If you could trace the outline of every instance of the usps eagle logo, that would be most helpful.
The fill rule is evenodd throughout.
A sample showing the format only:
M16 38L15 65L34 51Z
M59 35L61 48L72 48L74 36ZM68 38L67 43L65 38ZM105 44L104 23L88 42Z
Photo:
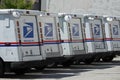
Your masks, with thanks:
M23 34L24 38L33 38L34 36L33 23L25 23L25 25L23 27Z
M113 25L113 33L114 35L118 35L119 34L118 29L118 25Z
M43 34L47 37L53 37L53 27L52 23L45 23L44 31L45 33Z
M96 35L100 35L100 25L99 24L95 24L94 31L95 36Z
M73 36L79 36L79 24L73 24L72 28L72 32Z

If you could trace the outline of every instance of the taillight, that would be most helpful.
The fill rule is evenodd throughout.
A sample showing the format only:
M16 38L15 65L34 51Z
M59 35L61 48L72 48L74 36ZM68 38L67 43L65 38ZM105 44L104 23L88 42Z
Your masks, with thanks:
M17 20L16 22L17 26L19 26L19 22Z
M18 38L21 39L21 35L19 34L18 33Z
M39 21L39 26L42 27L41 21L40 23Z

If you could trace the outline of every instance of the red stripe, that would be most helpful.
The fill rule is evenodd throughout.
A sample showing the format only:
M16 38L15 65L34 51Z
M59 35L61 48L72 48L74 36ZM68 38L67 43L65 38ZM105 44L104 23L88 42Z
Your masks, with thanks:
M72 40L72 42L83 42L83 40Z
M111 40L113 38L105 38L105 40Z
M91 38L85 38L85 40L94 40Z
M105 38L85 38L85 40L103 40Z
M45 40L42 42L82 42L84 40Z
M6 43L13 44L19 44L19 42L0 42L0 44L8 44Z
M105 38L105 40L112 40L112 38Z
M20 44L20 42L0 42L0 44ZM21 42L21 44L38 44L43 42Z
M62 40L62 42L71 42L71 40Z
M61 42L61 40L43 40L43 42Z
M39 44L39 42L21 42L21 44Z
M105 38L105 40L120 40L120 38Z
M112 38L112 40L120 40L120 38Z

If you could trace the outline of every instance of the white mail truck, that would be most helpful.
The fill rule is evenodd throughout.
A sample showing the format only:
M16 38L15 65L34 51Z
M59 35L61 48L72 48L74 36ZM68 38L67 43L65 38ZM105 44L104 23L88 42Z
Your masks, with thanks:
M107 55L104 59L103 57L103 61L112 61L112 60L115 56L120 54L120 24L119 17L108 16L104 17L106 16L103 16L103 21L105 32L105 40L107 44L108 48L108 53L109 51L108 57Z
M60 34L61 40L61 44L63 52L64 53L62 53L65 59L63 63L61 64L66 67L67 67L71 65L72 63L73 65L73 62L79 61L83 61L83 59L85 60L89 58L87 57L86 56L84 41L82 26L82 19L83 17L79 15L71 14L60 14L59 12L59 17L57 19L58 24L59 22Z
M47 13L45 12L41 13L39 17L37 17L38 21L38 26L39 24L38 28L40 37L39 35L39 39L42 39L42 43L43 45L41 46L42 54L43 52L46 58L46 64L44 65L50 65L52 66L56 64L57 63L61 63L59 62L63 61L63 56L62 51L63 53L62 47L61 49L60 34L59 27L56 21L57 14L52 13Z
M105 34L103 33L105 33L103 28L104 28L102 24L102 17L101 16L91 15L86 14L86 16L84 13L84 23L83 21L84 27L83 25L84 34L85 40L84 38L85 44L85 48L87 49L85 49L87 53L92 54L90 55L94 54L96 61L100 61L98 60L106 56L108 52L107 51L107 45L104 39L105 38Z
M40 66L45 63L44 62L45 58L41 52L41 39L37 37L39 36L38 32L37 15L39 15L39 11L29 10L5 9L1 10L0 11L0 76L1 76L7 71L12 71L16 73L17 74L21 74L26 73L24 72L28 70L27 69L38 66Z

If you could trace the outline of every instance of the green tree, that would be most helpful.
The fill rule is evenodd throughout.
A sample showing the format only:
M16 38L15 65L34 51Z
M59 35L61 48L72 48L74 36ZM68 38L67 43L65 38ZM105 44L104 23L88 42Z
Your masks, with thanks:
M32 6L33 4L31 0L27 1L28 0L2 0L0 1L1 3L0 8L3 9L32 9Z

